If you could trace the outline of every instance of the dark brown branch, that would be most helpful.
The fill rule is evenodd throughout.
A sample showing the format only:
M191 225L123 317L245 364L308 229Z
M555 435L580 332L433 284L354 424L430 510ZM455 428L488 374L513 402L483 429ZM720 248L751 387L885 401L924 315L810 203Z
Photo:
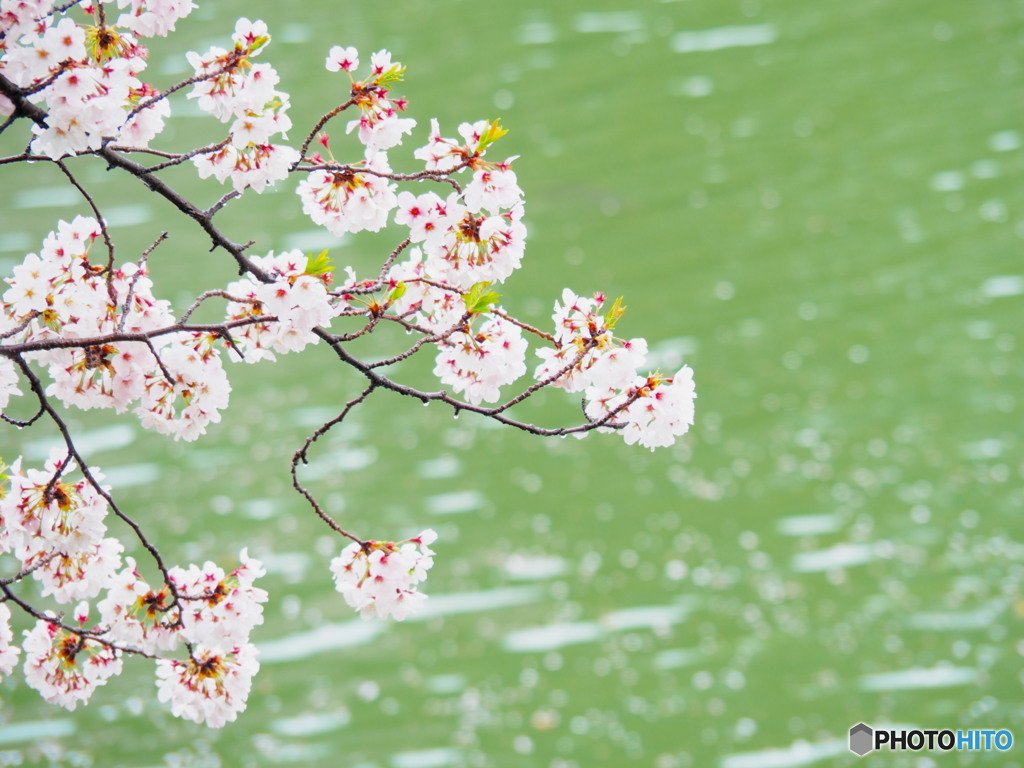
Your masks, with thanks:
M399 174L374 170L360 163L352 164L326 163L311 165L296 165L291 168L292 172L311 172L319 170L346 172L357 174L361 173L396 181L420 181L431 180L448 183L461 195L462 187L450 176L468 166L469 162L465 161L452 169L447 171L431 170L425 170L409 174Z
M173 333L209 333L222 336L231 329L261 323L276 322L278 317L261 315L232 320L217 324L191 324L178 323L162 328L147 331L131 332L113 332L96 336L70 339L62 338L44 338L0 347L3 354L14 359L24 353L48 350L82 348L120 342L131 342L148 343L153 339Z
M0 135L2 135L7 128L14 123L18 116L16 112L12 112L11 114L6 117L2 123L0 123Z
M428 403L434 401L442 402L452 407L456 414L462 411L473 412L529 433L542 436L558 436L588 432L601 427L616 429L624 426L613 421L614 417L639 397L638 393L626 399L624 403L600 419L572 427L546 428L511 418L501 413L514 403L509 403L491 408L476 405L451 397L446 391L428 392L398 383L379 373L368 364L351 355L344 346L323 329L318 328L313 331L329 345L340 359L360 372L372 383L381 388ZM535 385L528 390L532 395L539 387ZM525 398L521 395L514 402L520 402Z
M236 303L246 303L255 305L262 303L257 299L236 297L224 290L216 289L207 291L200 295L181 316L178 321L180 323L185 323L188 319L199 307L205 300L214 297L221 297Z
M3 413L0 413L0 419L18 428L25 428L30 426L40 419L45 413L45 412L41 407L33 416L26 420L20 420L10 417Z
M16 327L0 335L0 340L9 338L16 335L26 328L35 318L39 317L41 313L36 310L32 310Z
M23 569L14 576L7 579L0 579L0 585L8 586L21 580L36 570L46 565L56 557L58 553L55 552L41 558L30 566Z
M13 115L27 117L41 127L47 127L46 112L26 98L19 87L0 73L0 92L8 98L14 106Z

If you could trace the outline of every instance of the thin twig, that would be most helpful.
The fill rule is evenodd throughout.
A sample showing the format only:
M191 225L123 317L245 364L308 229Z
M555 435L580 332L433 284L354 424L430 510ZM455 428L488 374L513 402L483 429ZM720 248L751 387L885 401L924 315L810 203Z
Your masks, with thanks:
M205 300L214 297L220 297L236 303L246 303L254 305L261 304L260 300L253 298L237 297L229 293L226 290L217 289L206 291L199 296L194 301L178 320L179 325L185 323L188 319L199 307Z
M149 256L168 236L168 232L164 231L141 255L138 264L138 268L132 277L117 328L118 332L123 332L126 321L130 311L136 285L145 272L144 268Z
M35 318L39 317L42 313L37 310L31 310L27 316L14 328L0 335L0 340L9 338L15 336L27 327Z
M350 107L356 103L356 95L353 95L349 100L340 105L321 117L304 141L300 149L300 159L291 167L294 169L305 159L309 146L323 127L334 117Z
M57 159L55 163L68 179L72 185L81 193L92 210L99 225L102 236L107 248L108 254L106 277L107 294L112 304L117 304L117 299L113 284L114 258L114 245L109 235L106 222L93 197L77 180L62 159Z
M291 463L291 474L295 490L307 499L316 514L333 530L343 536L365 547L366 542L340 526L330 515L325 512L313 496L300 482L298 478L298 463L308 464L307 456L309 448L332 428L343 421L354 407L362 402L377 388L377 384L371 381L359 396L347 402L344 408L339 415L325 423L307 438L301 448L294 453Z
M178 165L200 155L209 154L219 151L225 147L230 141L230 137L228 137L218 143L198 148L182 154L171 157L167 162L162 163L145 168L148 173L154 173L169 167Z

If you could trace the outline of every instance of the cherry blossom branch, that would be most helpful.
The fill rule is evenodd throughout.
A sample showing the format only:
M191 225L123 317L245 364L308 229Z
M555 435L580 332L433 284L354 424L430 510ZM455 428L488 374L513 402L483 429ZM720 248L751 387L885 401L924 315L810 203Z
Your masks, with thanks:
M137 178L150 189L163 197L187 216L193 219L210 237L215 247L219 246L229 253L237 262L241 270L249 272L266 283L272 280L244 254L245 247L230 240L212 223L212 213L201 210L162 180L142 166L106 146L95 153L105 159L109 165L126 171Z
M14 123L18 116L16 112L12 112L12 114L8 115L3 121L0 125L0 136L7 128Z
M27 328L33 320L40 316L42 314L37 310L31 310L19 324L7 332L0 334L0 340L10 338L15 336ZM6 349L6 345L0 345L0 350Z
M224 64L218 69L212 72L192 76L180 82L161 91L156 95L142 102L129 111L126 117L126 122L145 109L160 101L165 99L174 93L188 86L218 77L235 69L249 54L244 51L236 49L226 54Z
M378 281L382 284L386 279L387 273L398 257L411 243L411 239L407 237L390 253L383 263L380 271Z
M42 127L46 127L46 112L26 98L23 94L21 89L0 73L0 92L12 102L14 109L12 116L21 116L26 117Z
M256 305L260 303L258 299L233 296L225 290L216 289L206 291L199 296L186 310L177 321L184 324L188 319L199 307L203 302L210 298L217 297L225 298L229 301L237 303L246 303Z
M21 89L21 93L28 97L44 90L54 83L69 67L71 63L70 59L59 63L57 67L56 71L36 84Z
M52 158L42 155L33 155L26 151L20 155L16 155L0 158L0 165L4 165L18 162L35 161L52 161ZM22 116L15 113L8 117L15 119Z
M0 581L0 589L3 593L3 602L9 601L14 603L26 613L40 621L44 621L65 631L79 638L83 649L85 643L91 641L105 646L117 652L139 655L151 659L157 659L157 656L136 648L123 646L101 637L108 631L104 629L87 630L80 628L76 628L63 623L60 616L47 615L16 595L7 583Z
M426 145L413 153L428 169L410 173L391 172L382 154L411 132L414 121L397 118L407 103L388 94L405 70L386 50L373 54L369 79L353 82L348 99L318 119L298 150L270 140L287 125L288 94L274 90L279 77L269 64L249 64L271 39L265 23L241 18L235 26L233 52L216 48L188 57L199 72L161 92L105 61L147 55L134 41L165 32L190 9L150 2L153 18L124 17L131 42L106 22L104 5L90 6L92 25L60 20L58 50L77 56L55 65L47 36L57 22L33 26L23 3L10 13L15 28L38 30L0 49L0 92L13 108L0 133L21 117L34 123L26 151L0 160L0 165L37 159L55 163L95 214L59 224L40 252L16 269L3 311L12 328L0 336L0 395L3 407L28 384L39 411L27 421L1 416L9 425L26 426L48 417L59 431L66 451L53 454L44 471L19 469L10 482L15 505L34 515L58 500L70 523L81 513L82 536L111 509L154 559L166 586L152 592L129 560L123 570L116 540L99 538L106 527L95 524L94 552L50 543L61 559L35 574L61 603L102 592L100 582L116 581L102 604L103 625L91 630L69 628L15 595L11 585L44 565L24 556L21 574L0 583L0 603L11 601L53 626L32 629L32 644L47 650L26 649L27 663L47 658L71 664L90 642L109 646L105 661L183 641L190 660L169 660L158 671L160 695L180 715L218 727L241 711L257 662L248 634L259 621L266 593L251 583L263 573L259 561L241 554L242 565L228 576L213 564L168 569L154 542L98 482L99 471L85 462L56 406L58 398L68 406L134 408L144 425L189 441L200 435L226 404L229 386L221 353L252 360L299 350L320 339L365 379L361 392L305 439L290 461L293 488L331 530L351 541L330 564L339 593L362 613L402 619L425 597L415 589L431 563L433 530L403 541L363 540L341 526L298 477L314 445L380 388L428 404L435 401L535 435L552 436L628 427L625 440L653 446L684 432L688 423L684 388L653 392L672 379L635 373L645 345L622 342L610 334L623 309L619 302L601 316L602 295L582 299L567 288L553 314L555 333L544 332L494 306L499 296L488 288L520 265L525 236L520 190L509 164L484 161L484 152L506 132L496 120L460 125L461 140L442 138L434 127ZM76 177L67 158L90 156L136 179L183 214L235 262L242 280L199 294L177 320L149 288L147 260L168 235L162 233L134 264L117 270L113 240L95 198ZM304 212L334 235L382 228L392 221L406 235L366 278L333 289L329 259L298 253L248 255L253 242L235 242L213 219L247 188L258 194L295 173L306 173L297 190ZM116 143L122 134L143 145L160 132L168 105L160 101L190 86L202 109L224 123L237 119L225 140L179 154ZM582 425L548 428L512 418L511 409L552 384L584 392ZM372 159L346 164L335 162L322 129L353 105L360 109L358 138ZM203 178L212 175L230 189L205 210L165 180L160 172L192 160ZM408 386L385 374L430 346L436 347L438 378L464 397ZM385 319L416 335L390 357L357 356L349 342L373 334ZM482 406L526 370L527 333L552 344L531 384L498 405ZM90 693L68 683L95 687L107 678L86 679L82 677L28 681L66 707ZM420 182L446 183L457 192L439 203L433 192L407 203L397 187ZM192 316L214 296L227 300L227 321L193 324ZM355 70L358 51L336 47L328 58L327 69ZM62 73L82 67L100 84L83 97ZM103 268L88 261L100 233L107 247L106 286L109 302L101 300ZM22 89L4 76L5 53L20 45L18 77L32 84ZM95 126L73 111L78 99L96 109ZM306 156L318 135L333 162ZM53 382L46 388L34 362L48 363ZM450 279L454 285L427 277L391 278L396 270ZM465 190L453 176L468 168L475 171ZM362 589L370 570L387 588ZM359 318L337 333L329 329L336 318ZM0 615L0 647L8 634L6 605ZM421 256L399 264L415 239ZM75 461L85 480L63 480ZM125 649L105 638L141 647Z
M47 506L54 501L54 489L61 476L69 465L71 458L70 452L61 462L57 464L54 472L44 489L42 496L43 501Z
M81 4L84 0L70 0L67 2L54 6L46 16L50 16L59 13L61 13Z
M449 170L425 170L407 174L399 174L375 170L367 167L360 163L349 164L333 163L323 163L312 165L295 165L291 168L292 172L306 173L321 170L335 172L343 172L365 174L396 181L422 181L431 180L450 184L458 193L462 193L462 187L450 176L458 171L470 165L470 161L466 160Z
M625 425L613 423L613 417L624 410L640 396L636 393L624 401L624 403L600 419L572 427L545 428L505 416L502 411L511 406L507 405L491 408L479 406L451 397L446 391L428 392L398 383L379 373L368 364L351 355L346 349L329 334L318 328L313 332L327 343L339 358L363 374L369 381L377 386L420 401L426 404L432 401L442 402L452 407L456 414L462 411L473 412L493 419L503 424L540 436L558 436L588 432L601 427L619 429Z
M40 419L45 414L44 410L40 408L33 416L26 420L20 420L10 417L4 413L0 413L0 419L20 429L25 428L30 426Z
M232 329L261 323L276 322L277 317L262 315L231 320L215 324L193 324L177 323L162 328L145 331L125 332L121 331L89 337L82 337L69 339L56 337L35 340L0 346L0 353L13 359L25 353L57 349L83 348L123 342L134 342L147 343L156 338L173 333L207 333L214 334L222 338L229 336Z
M144 548L149 552L176 602L177 592L161 555L155 546L144 533L138 523L121 510L111 495L94 476L89 465L81 455L75 445L67 425L50 403L40 380L25 361L19 357L14 360L19 366L38 402L60 432L70 457L74 459L81 473L97 493L104 498L117 517L127 524Z
M424 346L430 343L434 343L441 340L452 333L454 329L449 329L448 333L422 337L416 342L409 349L390 358L383 359L366 365L370 369L374 369L379 367L383 367L395 364L410 357L416 353Z
M213 216L218 212L229 202L233 199L240 197L240 193L234 190L224 195L214 204L204 211L205 215L212 219Z
M510 315L504 311L499 309L492 309L490 312L508 321L533 334L550 342L554 342L555 338L552 334L540 330Z

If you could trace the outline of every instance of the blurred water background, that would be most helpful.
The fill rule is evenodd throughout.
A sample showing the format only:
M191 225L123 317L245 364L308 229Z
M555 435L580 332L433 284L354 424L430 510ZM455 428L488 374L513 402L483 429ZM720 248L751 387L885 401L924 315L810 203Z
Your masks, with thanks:
M320 348L272 365L232 368L233 406L202 441L184 447L145 433L129 418L71 412L85 454L104 470L124 506L151 531L171 563L213 559L230 568L243 545L268 564L266 623L254 633L263 661L246 713L219 732L176 720L156 700L151 664L136 659L82 711L58 711L12 678L0 685L0 765L121 767L557 768L1022 765L1019 743L1011 752L855 757L846 750L846 730L858 721L936 728L1008 728L1022 741L1022 544L1021 322L1024 317L1024 124L1021 119L1024 2L588 0L475 4L465 0L287 3L206 1L167 44L155 45L150 77L160 86L187 75L182 49L226 45L238 15L267 20L274 40L266 51L292 98L295 138L346 94L321 62L333 44L390 49L408 68L404 93L420 126L390 157L394 168L409 171L434 115L449 136L460 121L499 117L510 131L493 153L516 155L530 233L525 266L504 288L506 307L543 326L562 287L626 297L622 334L650 338L657 367L694 366L699 392L697 426L675 448L651 454L611 436L545 441L389 396L376 397L318 449L303 477L348 527L368 537L399 538L431 525L440 533L426 614L403 624L360 623L333 589L326 566L340 545L289 488L287 461L306 436L360 386ZM88 160L72 164L94 189L126 259L167 228L173 235L151 258L158 293L184 308L196 291L232 280L233 268L175 210ZM302 216L292 182L228 208L218 222L234 240L256 239L255 251L330 248L334 260L368 274L393 244L375 236L333 239ZM0 264L6 272L61 219L89 212L52 167L2 169ZM181 97L159 146L182 150L223 134ZM551 425L576 421L575 402L555 391L519 413ZM40 461L52 436L35 429L22 437L3 432L2 453ZM167 177L206 205L222 193L184 168ZM402 374L429 387L429 366L419 363ZM382 334L378 350L399 349L403 336ZM5 155L21 148L10 130L0 140Z

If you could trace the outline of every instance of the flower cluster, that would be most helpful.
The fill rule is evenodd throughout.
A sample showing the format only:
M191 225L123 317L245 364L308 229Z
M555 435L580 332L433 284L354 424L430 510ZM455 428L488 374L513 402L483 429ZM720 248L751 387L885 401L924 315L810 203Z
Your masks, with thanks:
M250 61L271 41L265 22L240 18L236 24L231 51L213 46L204 56L190 51L187 57L198 79L188 97L196 99L200 109L225 122L233 119L229 141L192 159L202 179L212 175L222 182L230 179L237 193L251 186L258 193L287 177L289 170L299 159L298 151L287 145L270 143L275 134L285 135L292 124L287 115L289 104L288 95L275 89L279 78L272 65Z
M592 390L588 392L587 416L595 421L611 415L616 422L624 424L622 435L627 444L638 443L651 449L673 445L677 437L686 433L693 424L695 389L691 368L684 366L673 377L667 377L657 374L636 378L630 386L624 389Z
M332 273L317 267L312 259L295 250L251 259L252 263L273 281L265 283L250 274L228 285L227 292L234 298L228 303L227 316L230 321L261 317L265 320L240 327L235 333L233 351L241 353L248 362L274 358L274 352L283 353L299 351L309 344L319 341L313 329L328 324L337 313L339 304L327 291Z
M254 586L255 579L266 574L260 561L248 557L247 550L243 549L239 557L241 565L228 575L212 562L206 562L201 568L193 565L186 569L174 568L169 571L170 582L182 598L180 635L188 642L211 648L229 649L246 644L253 628L263 622L262 605L267 599L267 592Z
M70 630L52 621L38 620L32 630L26 631L23 646L25 657L24 669L27 683L38 691L47 702L58 704L73 711L79 703L86 703L96 688L121 671L123 662L119 651L82 634Z
M13 632L10 625L11 612L6 603L0 603L0 676L10 676L16 666L21 652L21 648L13 644Z
M9 471L9 487L0 503L0 552L12 552L24 570L32 570L33 577L42 583L42 596L52 595L60 603L94 597L111 584L114 572L121 566L120 555L123 548L118 540L106 536L107 501L85 478L72 483L68 479L72 470L70 458L54 452L42 470L23 469L18 461ZM93 468L94 479L103 477Z
M125 27L142 37L165 36L174 29L177 21L189 15L196 6L189 0L117 0L118 7L129 10L118 18L117 24Z
M520 327L499 314L493 314L477 331L457 331L447 336L440 342L434 372L443 383L451 385L456 393L463 392L468 401L475 404L485 401L494 402L500 398L499 388L516 380L526 372L525 358L527 346Z
M382 618L390 616L400 621L420 609L427 596L417 590L417 585L426 578L426 573L433 564L433 551L428 548L438 537L433 530L427 529L414 538L399 542L380 541L354 542L346 547L330 564L336 587L349 605L359 612L365 620L375 616Z
M371 55L371 67L369 76L361 82L353 82L351 90L353 102L360 112L360 117L347 123L346 134L356 129L359 140L370 154L389 149L401 143L403 135L409 134L416 124L416 120L397 116L408 107L404 100L389 98L389 84L400 81L405 70L399 62L392 62L390 51L381 50ZM350 73L360 65L356 48L335 46L331 50L326 62L327 71L346 71Z
M135 35L164 33L191 10L191 3L135 3L131 13L123 14L115 25L82 26L66 16L56 22L51 12L52 2L5 2L0 17L0 53L0 73L29 92L29 97L47 111L46 126L34 125L31 150L52 158L100 148L107 141L121 141L143 147L161 131L170 108L154 88L137 78L146 66L147 49L138 42ZM10 102L6 98L7 108L0 104L0 112L10 113Z
M42 348L25 356L47 365L51 382L46 393L81 409L112 408L121 413L131 408L145 426L179 439L193 440L203 433L209 423L219 421L230 390L213 334L168 333L143 341L89 343L85 340L117 334L145 334L175 325L167 301L155 299L144 262L126 264L111 271L90 261L90 251L100 235L99 223L93 218L78 217L69 223L62 221L46 239L39 254L28 254L22 264L15 267L0 307L0 331L13 332L13 338L23 343L39 342ZM46 347L46 342L57 340L82 340L79 346ZM3 397L13 392L8 384Z
M624 310L618 301L606 314L599 314L605 300L602 294L586 299L565 288L561 303L555 302L553 320L555 325L554 346L537 350L542 362L534 372L535 378L571 392L584 392L587 416L594 421L609 419L623 425L622 434L628 444L639 443L651 449L670 445L692 425L695 393L691 369L686 365L672 379L656 374L641 376L638 371L647 356L647 342L641 338L622 340L614 336L613 329Z
M121 646L135 648L151 654L175 649L179 643L180 611L174 603L169 586L154 591L136 569L134 558L127 557L126 567L114 576L104 598L97 604L101 625L106 628L108 638Z
M297 190L305 213L317 224L323 226L336 236L363 231L379 231L387 224L388 216L397 204L394 185L378 174L389 174L391 170L385 152L378 152L369 156L365 161L335 170L314 170L300 183ZM365 169L361 173L357 168Z
M213 649L197 646L188 660L161 659L157 661L158 693L159 700L170 704L172 715L214 727L220 727L236 718L238 713L244 710L251 689L252 679L259 669L256 648L252 645L244 645L227 650Z

